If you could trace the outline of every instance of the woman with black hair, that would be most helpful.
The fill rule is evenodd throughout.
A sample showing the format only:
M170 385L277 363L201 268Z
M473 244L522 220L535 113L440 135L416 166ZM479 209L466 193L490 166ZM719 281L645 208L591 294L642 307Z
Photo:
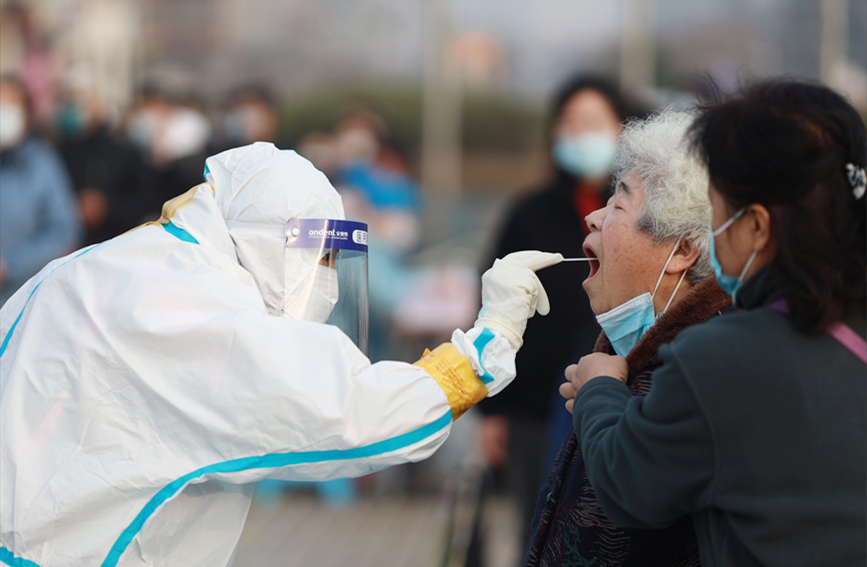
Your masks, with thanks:
M770 81L753 86L737 97L703 110L692 129L693 145L708 167L710 180L712 251L718 283L732 295L741 313L719 317L685 331L658 352L664 364L655 374L653 389L645 396L632 396L624 383L626 365L621 357L593 354L569 368L561 391L574 413L574 423L593 487L608 516L621 527L661 527L692 514L704 565L863 566L867 558L867 435L865 287L865 208L867 145L863 120L847 101L826 87L789 81Z

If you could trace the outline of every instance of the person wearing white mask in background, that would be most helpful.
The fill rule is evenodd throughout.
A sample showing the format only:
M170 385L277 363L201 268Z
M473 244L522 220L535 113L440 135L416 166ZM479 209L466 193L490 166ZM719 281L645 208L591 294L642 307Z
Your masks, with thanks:
M167 116L170 110L170 104L157 86L150 84L145 84L140 88L133 105L127 112L120 129L121 137L138 150L145 161L151 165L155 165L154 145L161 134Z
M594 259L583 285L603 332L593 351L624 356L628 371L627 385L632 395L645 394L655 383L655 372L660 363L658 349L686 328L730 309L731 299L716 282L710 260L708 224L712 208L706 192L708 172L696 155L690 153L686 134L694 116L665 109L645 120L627 123L620 138L615 191L606 206L587 216L590 232L583 245L587 257ZM696 533L688 517L662 530L624 530L616 526L604 512L588 480L583 455L574 432L569 432L540 494L525 563L526 567L592 565L650 567L696 567L699 563Z
M549 312L547 296L533 271L561 262L561 254L526 251L499 260L482 278L483 307L473 329L454 332L451 339L413 364L391 361L372 363L345 332L326 321L354 310L341 311L341 300L355 299L356 331L362 329L365 272L366 234L363 224L345 220L341 199L324 175L295 153L260 142L207 158L204 182L165 204L162 219L51 263L20 289L0 312L0 437L0 559L11 565L159 565L212 566L231 565L257 481L268 478L305 481L365 475L395 464L426 459L446 440L454 420L483 397L499 393L514 377L514 361L528 317Z
M275 105L275 99L269 86L265 84L250 83L239 87L230 93L225 108L217 114L217 128L214 136L217 140L215 148L218 151L259 141L278 143L279 119Z
M50 261L70 251L80 245L81 226L69 176L61 159L47 143L30 132L28 96L24 84L12 76L5 76L0 79L0 306L6 301L14 291Z
M209 155L208 145L213 133L213 129L202 102L194 95L178 96L168 102L160 124L155 133L153 148L154 163L158 171L160 188L158 202L167 200L201 180L201 163Z

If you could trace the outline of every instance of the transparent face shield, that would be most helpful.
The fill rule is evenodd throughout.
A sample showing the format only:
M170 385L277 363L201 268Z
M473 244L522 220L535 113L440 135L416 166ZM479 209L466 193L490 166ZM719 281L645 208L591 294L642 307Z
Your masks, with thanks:
M286 235L286 249L297 249L313 254L319 261L314 263L312 273L306 277L308 293L301 318L324 322L338 327L349 336L364 354L368 356L368 302L367 225L359 222L333 219L291 219L287 222Z

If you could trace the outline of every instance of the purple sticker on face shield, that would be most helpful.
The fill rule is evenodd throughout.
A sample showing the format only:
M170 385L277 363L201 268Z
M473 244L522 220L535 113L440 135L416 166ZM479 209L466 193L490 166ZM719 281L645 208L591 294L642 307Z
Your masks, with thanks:
M366 253L368 249L367 244L367 224L359 222L346 220L328 219L291 219L287 222L286 237L286 246L290 248L354 250Z

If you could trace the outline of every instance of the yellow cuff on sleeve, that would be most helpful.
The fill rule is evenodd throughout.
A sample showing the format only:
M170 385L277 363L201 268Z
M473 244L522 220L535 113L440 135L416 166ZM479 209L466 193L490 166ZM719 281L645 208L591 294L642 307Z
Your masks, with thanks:
M435 379L447 396L452 412L453 420L457 419L471 407L486 397L488 393L488 389L475 373L469 359L460 353L452 343L444 343L432 351L426 349L422 359L413 364L422 368Z

